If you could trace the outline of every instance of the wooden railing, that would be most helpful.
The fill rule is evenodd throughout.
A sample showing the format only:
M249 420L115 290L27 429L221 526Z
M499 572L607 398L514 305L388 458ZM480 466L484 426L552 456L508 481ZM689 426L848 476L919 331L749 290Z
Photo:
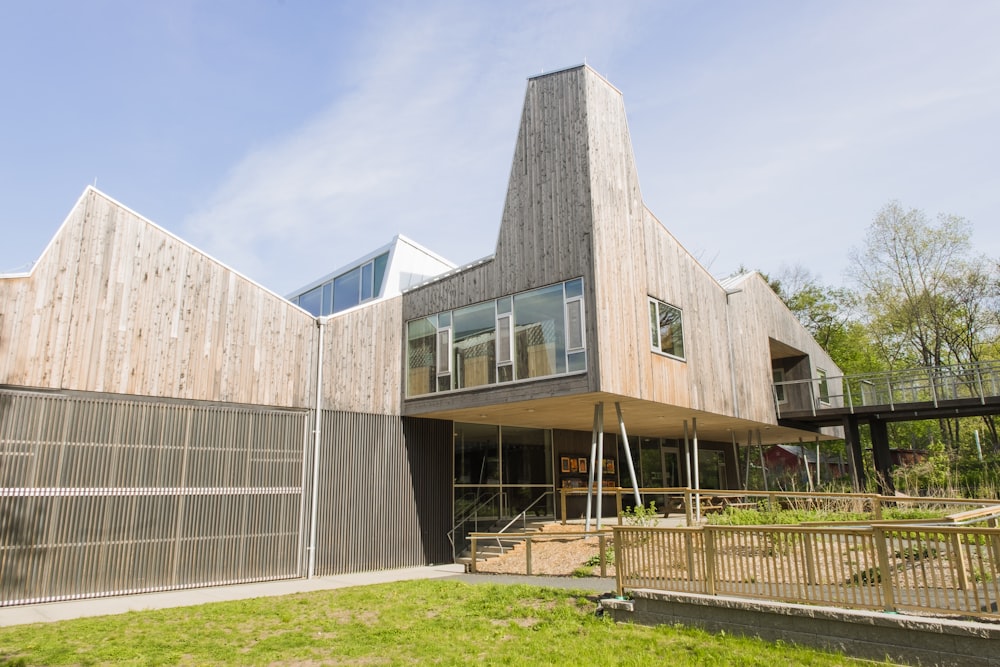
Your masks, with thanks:
M798 508L823 509L870 513L872 520L882 521L884 508L905 506L954 508L996 506L997 500L964 498L901 496L887 496L875 494L801 492L695 489L680 487L650 488L644 487L638 490L643 501L650 496L666 497L667 506L658 505L657 511L666 516L676 513L685 515L687 526L696 525L700 516L730 507L759 507L766 509L794 507ZM602 493L606 496L613 496L616 518L611 521L623 526L623 498L632 498L634 489L621 487L606 487ZM560 489L560 519L563 524L567 524L567 497L586 495L587 489ZM962 522L964 515L954 514L942 520L952 523ZM989 514L991 510L987 509L983 512Z
M995 518L1000 508L994 507L986 527L880 522L869 525L717 526L666 528L614 526L617 585L619 596L631 589L647 589L756 598L836 606L1000 618L1000 532Z
M470 552L469 572L477 573L478 551L478 546L481 542L503 539L523 540L525 544L526 568L526 575L533 575L532 550L532 541L552 539L585 539L597 537L599 549L599 558L600 576L607 577L607 540L613 536L610 530L602 530L600 531L585 531L538 533L525 532L521 533L473 533L469 536L471 541Z

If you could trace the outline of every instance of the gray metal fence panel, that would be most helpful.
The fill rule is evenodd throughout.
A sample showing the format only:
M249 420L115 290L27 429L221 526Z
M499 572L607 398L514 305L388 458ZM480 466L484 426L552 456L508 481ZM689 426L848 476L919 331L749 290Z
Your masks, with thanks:
M8 605L297 577L302 575L304 527L303 461L311 424L308 411L143 399L102 395L45 393L3 388L0 392L0 605Z

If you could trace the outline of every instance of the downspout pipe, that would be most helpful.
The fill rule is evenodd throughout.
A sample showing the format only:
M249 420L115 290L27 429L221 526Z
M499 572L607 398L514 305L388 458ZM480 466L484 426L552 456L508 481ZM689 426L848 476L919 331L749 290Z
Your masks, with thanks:
M311 580L315 575L316 545L317 533L318 489L320 444L321 446L322 406L323 353L324 329L322 319L318 317L316 321L318 330L316 364L316 393L314 431L313 461L310 518L310 532L308 552L308 566L307 577Z

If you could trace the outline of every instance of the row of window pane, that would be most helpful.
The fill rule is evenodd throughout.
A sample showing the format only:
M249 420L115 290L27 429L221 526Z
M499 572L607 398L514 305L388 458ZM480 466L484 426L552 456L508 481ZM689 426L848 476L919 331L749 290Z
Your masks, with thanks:
M412 396L586 370L586 361L582 278L414 320L407 324L407 395Z
M364 264L349 271L292 299L292 301L315 316L325 316L351 308L380 295L388 259L388 252Z
M682 317L682 313L680 309L650 297L649 302L650 329L651 345L653 350L684 360L684 347Z

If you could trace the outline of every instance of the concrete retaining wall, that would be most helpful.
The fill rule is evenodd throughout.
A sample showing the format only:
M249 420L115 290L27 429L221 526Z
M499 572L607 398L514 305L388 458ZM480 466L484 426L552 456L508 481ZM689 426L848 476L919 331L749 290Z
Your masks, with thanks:
M617 621L653 625L676 623L716 631L760 637L767 640L779 640L840 652L853 657L923 665L1000 666L1000 625L960 620L911 616L892 613L789 604L779 602L644 590L634 590L630 600L607 599L602 601L602 608Z

